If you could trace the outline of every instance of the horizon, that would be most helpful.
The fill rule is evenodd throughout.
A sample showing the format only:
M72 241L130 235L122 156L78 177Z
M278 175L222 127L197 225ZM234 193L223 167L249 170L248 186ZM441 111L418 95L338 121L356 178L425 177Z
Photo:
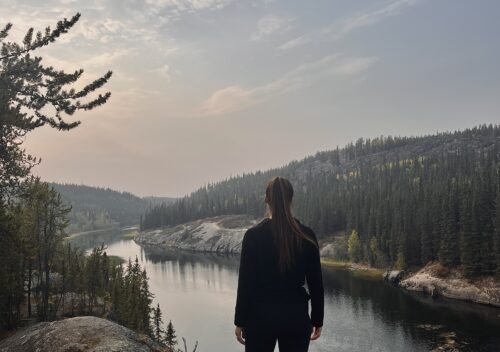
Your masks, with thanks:
M211 182L207 182L198 186L187 193L179 196L159 195L154 194L146 195L139 195L127 190L120 190L107 186L83 184L49 181L46 182L63 185L76 186L86 186L94 188L108 189L109 190L124 193L129 193L136 197L143 198L153 197L160 198L171 198L176 199L188 196L200 188L206 186L210 183L215 184L226 181L231 178L236 178L259 172L265 172L271 169L284 167L295 161L299 162L310 157L312 157L321 152L329 152L335 150L336 148L343 149L350 143L353 143L357 140L355 139L341 146L339 145L331 149L319 150L313 153L284 163L267 169L259 169L240 174L228 176L222 179ZM436 131L433 133L414 135L381 135L377 137L370 138L366 137L358 137L359 140L361 138L365 141L369 139L373 140L375 138L390 138L388 137L399 138L405 137L410 138L421 138L443 134L448 134L458 132L463 132L467 130L482 126L492 125L495 126L500 126L500 124L494 123L485 123L461 129L441 131Z
M110 188L142 196L181 197L208 183L213 183L235 175L270 169L358 139L390 135L410 136L465 129L479 125L499 122L500 48L495 44L500 25L496 18L500 3L493 1L474 3L465 1L391 0L366 0L358 2L317 1L314 8L300 1L253 1L223 0L191 1L150 0L139 2L49 0L43 7L33 0L19 4L11 0L0 0L5 10L0 16L0 25L12 22L14 26L8 40L19 40L32 25L36 31L79 12L83 15L75 27L53 44L36 52L42 62L67 71L83 68L82 85L110 70L115 73L105 88L113 93L106 106L70 117L69 121L81 120L82 124L72 131L60 133L47 127L33 132L23 145L29 153L43 160L33 173L50 182L81 184Z

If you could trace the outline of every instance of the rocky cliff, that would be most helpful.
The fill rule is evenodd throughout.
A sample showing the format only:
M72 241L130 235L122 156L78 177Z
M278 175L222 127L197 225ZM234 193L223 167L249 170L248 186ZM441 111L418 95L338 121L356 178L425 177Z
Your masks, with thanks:
M241 249L241 244L244 234L248 228L256 224L260 219L254 219L245 215L225 215L192 221L177 226L145 231L141 232L135 237L135 241L139 244L163 248L177 248L183 250L202 252L227 253L240 253Z
M51 322L43 322L21 329L16 333L8 338L0 341L0 352L77 352L82 351L105 352L171 352L168 348L162 347L145 335L138 334L127 328L107 320L90 316L83 316Z

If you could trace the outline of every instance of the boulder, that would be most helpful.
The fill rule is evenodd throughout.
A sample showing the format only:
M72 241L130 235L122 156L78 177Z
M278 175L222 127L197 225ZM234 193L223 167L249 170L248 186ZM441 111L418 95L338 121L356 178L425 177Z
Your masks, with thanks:
M125 327L105 319L89 316L83 316L56 321L40 323L21 329L13 335L0 342L0 352L78 352L82 351L105 352L147 352L156 351L171 352L168 348L161 346L148 337L137 333Z
M393 285L398 285L404 274L404 271L400 270L387 270L383 275L383 279Z
M325 243L320 249L320 256L323 257L331 258L335 258L335 248L333 243Z

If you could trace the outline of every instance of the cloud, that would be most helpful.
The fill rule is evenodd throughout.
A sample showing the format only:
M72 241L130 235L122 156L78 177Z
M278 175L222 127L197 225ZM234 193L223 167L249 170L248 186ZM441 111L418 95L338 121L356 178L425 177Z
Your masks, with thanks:
M240 110L255 104L255 102L252 97L252 92L244 89L238 86L229 86L214 92L209 98L204 101L198 114L203 115L219 115Z
M357 58L352 58L340 63L340 65L334 68L331 72L338 75L345 76L352 76L357 75L368 69L379 60L375 57L355 57Z
M286 50L301 46L310 42L311 40L310 35L303 35L288 41L278 47L278 49L285 50Z
M251 40L255 41L260 40L271 35L275 33L281 33L285 32L291 28L291 22L294 20L290 18L284 18L278 17L274 15L266 15L259 20L257 24L257 31L251 35Z
M207 99L202 103L200 108L193 114L196 116L207 116L222 115L243 110L255 105L266 101L279 94L283 94L295 90L302 89L312 84L316 80L327 75L333 75L341 77L349 77L358 75L370 68L378 59L374 57L344 57L338 54L333 54L311 62L304 63L289 71L279 78L262 85L249 89L236 85L229 86L216 91Z
M146 3L157 7L175 10L179 12L192 12L197 10L214 9L221 9L227 6L233 0L146 0Z
M403 10L416 4L421 0L398 0L394 1L383 7L370 12L358 14L347 19L342 24L340 32L344 34L348 33L356 29L375 24L385 19L386 18L400 14Z
M169 81L171 78L171 74L172 74L170 66L167 64L165 64L160 67L159 68L150 70L150 72L155 73L159 75L165 79L167 81Z
M279 46L278 49L285 50L296 48L307 44L312 41L337 40L350 33L358 29L379 23L385 19L400 14L406 9L421 2L423 0L395 0L384 6L371 11L356 14L345 19L339 23L323 27L292 39Z
M135 49L129 48L131 49L117 49L97 55L93 55L86 59L82 59L81 57L65 60L59 59L49 54L43 55L44 63L54 66L54 68L63 70L69 72L83 67L87 71L95 71L104 69L108 69L122 58L133 53Z

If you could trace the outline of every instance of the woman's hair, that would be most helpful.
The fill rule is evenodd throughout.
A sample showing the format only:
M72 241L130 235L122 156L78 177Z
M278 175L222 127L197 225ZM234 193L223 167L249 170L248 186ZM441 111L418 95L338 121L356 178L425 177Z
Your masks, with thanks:
M296 251L301 249L302 238L308 240L317 246L316 242L302 230L299 224L292 214L291 207L293 195L293 188L289 180L278 176L271 179L268 184L266 190L266 198L268 206L267 216L271 218L272 230L274 240L278 248L278 260L280 272L284 273L293 266Z

